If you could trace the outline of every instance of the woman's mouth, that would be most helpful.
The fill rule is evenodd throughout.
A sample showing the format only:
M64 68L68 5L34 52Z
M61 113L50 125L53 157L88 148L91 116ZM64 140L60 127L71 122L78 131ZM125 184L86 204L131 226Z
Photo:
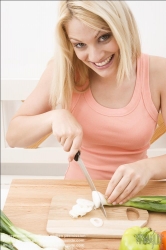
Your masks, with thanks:
M112 55L108 58L102 62L98 63L92 63L96 66L98 67L96 68L105 68L105 67L110 65L111 64L114 57L114 54Z

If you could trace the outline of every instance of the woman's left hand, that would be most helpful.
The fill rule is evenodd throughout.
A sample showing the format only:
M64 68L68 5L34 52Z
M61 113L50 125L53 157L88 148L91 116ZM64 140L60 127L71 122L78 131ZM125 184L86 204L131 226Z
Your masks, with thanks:
M110 181L106 190L105 196L108 202L114 204L112 205L121 204L127 201L137 194L148 182L151 179L152 175L147 166L146 165L146 160L142 160L134 163L126 164L125 164L118 167L118 168L112 177Z

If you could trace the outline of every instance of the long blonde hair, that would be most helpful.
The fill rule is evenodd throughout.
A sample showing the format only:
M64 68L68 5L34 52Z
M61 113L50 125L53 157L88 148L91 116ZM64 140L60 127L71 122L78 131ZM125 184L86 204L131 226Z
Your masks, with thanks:
M77 57L65 31L65 24L74 17L78 19L86 25L96 30L111 30L112 33L119 47L120 55L119 64L117 74L117 81L121 83L125 76L129 77L132 69L133 62L140 56L141 52L140 40L136 23L132 13L125 1L111 1L107 0L103 1L90 1L62 0L59 5L59 16L55 32L57 42L54 59L55 66L54 75L50 95L50 101L53 108L55 108L58 103L64 108L69 108L73 92L77 87L84 86L88 79L88 67L80 60Z

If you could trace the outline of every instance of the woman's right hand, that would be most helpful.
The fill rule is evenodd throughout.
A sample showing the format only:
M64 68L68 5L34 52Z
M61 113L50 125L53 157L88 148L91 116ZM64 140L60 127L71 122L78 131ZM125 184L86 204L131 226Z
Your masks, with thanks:
M83 134L82 128L81 126L74 117L68 110L62 109L56 109L53 116L52 129L53 134L61 145L62 145L64 150L70 153L68 158L69 162L73 160L76 153L77 153L81 146Z

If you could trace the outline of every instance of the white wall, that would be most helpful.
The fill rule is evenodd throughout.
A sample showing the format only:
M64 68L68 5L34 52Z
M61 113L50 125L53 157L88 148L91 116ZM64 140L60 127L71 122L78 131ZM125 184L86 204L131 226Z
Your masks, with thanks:
M56 19L58 5L58 1L1 1L2 29L1 33L2 37L1 44L2 48L1 53L2 67L1 78L39 78L47 62L53 53L54 47L54 30ZM143 51L147 53L166 57L166 30L165 26L166 22L166 1L127 1L133 12L137 21L141 37Z
M27 79L28 78L39 78L41 75L48 61L52 57L54 50L54 30L57 18L58 1L1 1L1 49L1 78L8 78L12 79L19 78ZM138 25L142 43L142 52L166 57L166 30L165 26L166 22L166 1L127 1L135 16ZM150 147L152 148L166 148L166 135L165 135ZM12 105L11 111L9 105L6 105L6 111L8 119L9 119L14 111L18 107L18 103ZM51 139L44 144L53 143ZM8 122L6 121L6 127Z
M2 31L2 39L1 43L2 49L2 72L1 78L39 78L46 65L47 61L52 57L54 49L54 29L56 21L57 13L57 9L58 1L2 1L1 3L2 11L1 9Z
M54 29L56 20L58 1L1 1L1 18L2 22L1 41L1 54L2 65L1 78L39 78L47 62L53 53L54 47ZM147 53L166 57L166 30L165 26L166 20L166 1L127 1L133 12L136 18L141 37L143 51Z
M165 26L166 20L166 1L126 1L130 7L136 19L138 26L141 38L143 52L144 52L155 55L166 57L166 30Z

